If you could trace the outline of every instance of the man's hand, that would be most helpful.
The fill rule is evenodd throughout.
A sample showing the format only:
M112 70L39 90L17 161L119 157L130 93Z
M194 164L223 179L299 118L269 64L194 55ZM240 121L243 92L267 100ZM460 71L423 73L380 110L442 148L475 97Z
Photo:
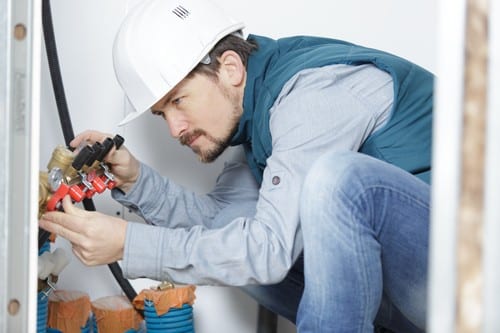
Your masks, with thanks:
M103 160L110 165L110 168L116 179L117 184L116 186L126 193L130 190L137 179L139 175L139 163L135 157L131 154L125 146L121 146L118 150L113 148ZM78 135L70 142L70 146L76 148L82 143L86 142L91 145L97 142L101 143L107 138L112 138L113 135L88 130Z
M116 261L122 259L125 239L127 222L119 218L108 216L98 212L91 212L80 209L73 205L69 196L67 196L62 200L63 204L64 212L48 212L44 214L39 222L39 226L44 229L68 240L72 245L72 249L75 255L86 265L91 266L111 263Z

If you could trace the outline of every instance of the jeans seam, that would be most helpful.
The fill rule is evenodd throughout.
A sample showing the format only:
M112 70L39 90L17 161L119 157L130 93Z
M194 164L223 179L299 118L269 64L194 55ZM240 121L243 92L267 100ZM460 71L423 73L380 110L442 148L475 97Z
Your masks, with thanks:
M351 235L356 244L356 248L360 249L362 253L358 258L357 267L357 272L363 281L368 281L368 274L364 264L368 259L366 256L367 252L364 246L364 242L361 241L362 229L366 229L369 227L360 223L353 223L350 228L352 235ZM357 329L358 332L366 332L370 327L365 327L365 323L371 324L373 329L373 322L376 318L368 318L368 304L372 301L368 291L370 288L369 283L365 283L361 286L360 291L362 294L362 308L360 312ZM341 191L347 200L344 201L346 205L349 205L348 209L352 212L359 212L358 206L355 202L360 200L354 200L349 197L345 191ZM365 194L363 190L359 194L352 197L360 198ZM370 236L374 237L374 234L370 227ZM363 220L358 217L353 216L354 220ZM378 244L378 241L375 237L375 240Z

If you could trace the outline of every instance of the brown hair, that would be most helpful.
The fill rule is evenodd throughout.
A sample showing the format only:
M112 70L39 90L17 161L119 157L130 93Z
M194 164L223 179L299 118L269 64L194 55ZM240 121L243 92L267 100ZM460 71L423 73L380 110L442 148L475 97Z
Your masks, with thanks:
M208 55L210 58L210 63L208 64L199 63L186 77L191 77L197 74L203 74L217 81L217 76L220 65L218 59L226 50L231 50L237 53L240 57L244 66L246 67L250 53L257 49L258 47L257 43L252 40L246 40L234 34L230 34L221 39L211 50Z

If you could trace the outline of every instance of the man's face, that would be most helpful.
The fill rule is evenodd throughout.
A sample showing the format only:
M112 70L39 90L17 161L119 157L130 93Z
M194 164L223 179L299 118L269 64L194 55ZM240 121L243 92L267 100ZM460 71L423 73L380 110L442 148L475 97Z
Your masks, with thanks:
M238 93L238 90L222 82L218 82L204 75L195 75L180 82L172 91L151 107L152 113L161 116L166 120L172 136L180 141L182 145L189 146L198 156L201 161L206 163L214 161L228 146L231 139L237 128L242 112L242 99Z

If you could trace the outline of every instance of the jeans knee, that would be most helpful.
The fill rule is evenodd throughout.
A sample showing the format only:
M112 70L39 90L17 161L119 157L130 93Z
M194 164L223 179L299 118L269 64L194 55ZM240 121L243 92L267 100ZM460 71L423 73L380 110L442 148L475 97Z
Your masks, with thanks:
M301 195L300 212L302 227L306 232L310 221L315 229L321 229L320 221L324 221L324 223L329 223L329 219L324 216L330 212L336 215L341 214L350 215L352 201L366 190L373 183L369 180L373 177L373 167L374 159L366 155L355 152L347 151L345 152L336 152L326 153L315 161L305 177Z
M324 193L327 192L330 198L338 192L351 188L354 179L360 177L362 173L368 170L365 166L365 160L367 157L355 152L345 151L347 152L334 152L324 154L315 161L306 175L303 186L302 193L302 199L309 201L308 199L313 197L322 198Z

